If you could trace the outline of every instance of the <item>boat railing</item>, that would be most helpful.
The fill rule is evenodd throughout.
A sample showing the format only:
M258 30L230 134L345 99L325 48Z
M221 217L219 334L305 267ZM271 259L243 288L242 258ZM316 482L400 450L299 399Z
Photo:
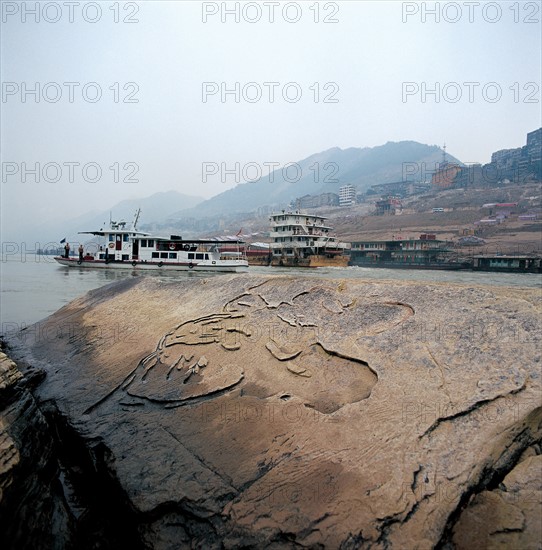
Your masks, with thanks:
M299 242L295 241L289 242L290 241L287 242L270 243L270 248L272 249L295 248L305 248L309 246L313 246L313 244L309 244L315 242L310 240L308 245L307 244L306 242Z

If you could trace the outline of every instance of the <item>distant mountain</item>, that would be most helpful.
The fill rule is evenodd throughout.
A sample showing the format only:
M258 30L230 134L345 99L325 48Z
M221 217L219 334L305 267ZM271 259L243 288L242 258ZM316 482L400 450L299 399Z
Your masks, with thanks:
M414 174L415 179L431 179L430 170L435 170L435 164L442 162L442 149L437 146L431 146L412 141L389 142L384 145L371 148L333 148L311 156L297 162L299 168L293 167L286 171L280 168L268 176L256 181L240 184L235 187L199 204L195 210L183 210L170 217L180 218L194 216L202 217L239 212L249 212L263 206L276 206L286 204L298 197L308 194L319 194L325 192L338 192L340 186L349 183L357 187L360 192L368 189L371 185L402 181L406 165L411 173L418 169L418 174ZM461 162L450 155L446 155L448 162Z
M389 142L384 145L371 148L332 148L299 161L287 170L280 168L258 181L243 183L206 201L199 197L184 195L174 191L156 193L144 199L124 200L101 212L90 212L80 216L27 227L19 237L29 243L57 242L64 237L75 242L82 237L77 235L77 231L97 229L108 226L110 211L114 220L131 222L138 207L142 209L139 228L153 232L169 229L198 232L209 229L207 222L213 219L218 224L218 218L230 217L240 213L248 213L265 206L276 208L285 206L293 200L307 194L319 194L325 192L337 192L340 186L350 182L361 192L376 184L402 181L406 162L411 170L419 169L414 179L430 179L432 170L442 161L442 150L437 146L431 146L412 141L397 142ZM461 163L451 155L447 155L447 161Z
M114 219L118 221L122 219L128 222L132 222L137 209L141 208L141 215L139 224L153 222L161 222L170 217L172 213L181 209L193 208L205 200L201 197L182 194L175 191L169 191L156 193L144 199L134 199L121 201L110 209ZM106 210L107 216L106 220L108 223L109 217L109 210Z
M132 222L137 209L142 208L138 228L150 222L161 222L169 218L171 214L182 208L193 208L203 201L203 198L179 193L175 191L157 192L147 198L125 200L113 205L110 209L99 212L94 211L75 217L29 227L22 238L30 242L38 241L42 244L48 242L57 242L64 237L73 240L82 238L77 236L78 231L85 231L98 229L109 226L110 213L114 221L121 221Z

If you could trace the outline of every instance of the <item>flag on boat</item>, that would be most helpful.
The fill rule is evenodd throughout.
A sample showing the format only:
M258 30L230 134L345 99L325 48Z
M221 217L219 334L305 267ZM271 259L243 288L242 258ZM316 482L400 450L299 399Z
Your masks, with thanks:
M62 238L64 239L60 240L60 244L61 244L66 242L66 238Z

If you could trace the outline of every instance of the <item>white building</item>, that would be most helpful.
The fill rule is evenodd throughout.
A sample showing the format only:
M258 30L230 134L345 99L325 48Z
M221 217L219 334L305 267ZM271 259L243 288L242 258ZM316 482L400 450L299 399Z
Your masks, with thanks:
M350 206L356 203L356 188L349 184L345 185L340 187L339 192L339 204L342 208L342 206Z
M335 266L342 267L347 265L349 258L347 253L350 249L350 243L339 242L331 233L332 227L328 226L325 217L318 215L304 214L299 211L293 212L283 212L278 214L272 214L270 218L271 224L270 237L274 240L270 245L272 253L271 265L277 266L310 267L318 267Z

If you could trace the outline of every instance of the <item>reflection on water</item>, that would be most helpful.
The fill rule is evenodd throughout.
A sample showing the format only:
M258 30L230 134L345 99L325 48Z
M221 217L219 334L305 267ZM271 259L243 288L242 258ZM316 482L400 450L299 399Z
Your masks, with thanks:
M219 273L136 271L70 268L59 266L51 257L35 256L28 254L23 262L14 257L0 262L0 309L1 333L10 332L16 328L39 321L72 300L88 291L116 281L130 277L154 277L166 282L171 282L184 278L220 277L225 275ZM482 285L535 287L542 288L542 274L485 273L465 271L437 271L370 268L360 267L303 269L271 267L250 267L248 272L235 275L243 278L250 274L281 275L291 275L316 278L340 278L374 280L405 280L427 282L441 282L468 285Z

